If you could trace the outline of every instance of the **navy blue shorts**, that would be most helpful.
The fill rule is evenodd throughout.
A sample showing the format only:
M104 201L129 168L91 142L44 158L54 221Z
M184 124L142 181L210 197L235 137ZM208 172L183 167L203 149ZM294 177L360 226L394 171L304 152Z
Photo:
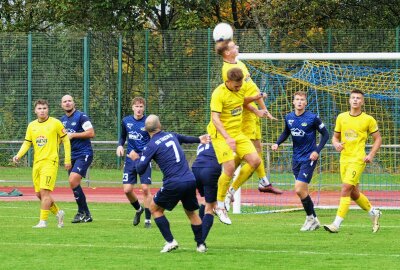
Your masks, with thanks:
M123 180L123 184L137 184L137 176L138 174L136 170L136 163L140 160L138 159L133 161L128 157L127 156L124 165ZM150 162L148 167L147 167L145 172L141 175L139 175L141 184L152 184L151 177L151 166Z
M313 175L313 173L317 163L317 160L313 161L309 160L307 161L293 161L292 168L292 170L296 180L301 181L306 183L310 183Z
M194 211L200 208L199 207L196 195L196 181L186 181L188 182L169 183L160 188L153 198L154 202L159 206L170 211L174 209L178 202L181 201L184 208L188 211Z
M217 201L217 197L218 181L219 177L221 174L221 168L212 168L208 167L202 168L194 167L196 168L192 168L192 171L195 176L196 180L197 189L201 196L201 197L205 197L205 201L208 203L212 203Z
M82 176L82 177L86 177L87 170L88 170L92 162L93 158L93 156L91 155L85 155L72 160L72 167L70 171L68 172L69 174L72 172L76 173Z

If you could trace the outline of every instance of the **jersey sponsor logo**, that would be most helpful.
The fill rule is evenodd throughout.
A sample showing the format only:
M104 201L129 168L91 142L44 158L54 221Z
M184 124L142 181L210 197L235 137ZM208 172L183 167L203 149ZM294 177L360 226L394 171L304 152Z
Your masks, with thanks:
M240 106L238 107L237 107L232 110L231 111L231 115L234 116L238 116L242 114L242 107Z
M143 135L135 131L133 132L129 132L128 137L129 139L134 140L141 140L143 139Z
M295 120L288 120L288 123L291 127L292 125L294 121Z
M304 137L305 133L304 131L298 128L295 128L291 129L291 135L295 137Z
M36 144L40 147L44 146L47 142L47 138L43 136L40 136L36 138Z
M358 135L356 131L351 129L349 129L345 131L344 134L345 138L349 141L352 141L357 139Z

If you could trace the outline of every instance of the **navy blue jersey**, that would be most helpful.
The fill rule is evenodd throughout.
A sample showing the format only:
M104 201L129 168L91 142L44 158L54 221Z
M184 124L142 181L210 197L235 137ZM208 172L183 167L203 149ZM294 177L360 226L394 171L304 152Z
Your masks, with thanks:
M289 135L292 135L293 147L293 161L306 161L310 159L310 156L313 151L320 152L325 144L329 138L329 134L326 128L318 116L306 110L303 114L298 116L293 111L285 116L285 128L283 132L277 142L278 145L285 141ZM317 147L316 140L316 131L320 132L322 135L319 145Z
M80 133L85 131L88 129L93 127L89 118L86 114L80 111L76 110L68 117L67 115L61 116L60 120L64 126L68 133ZM71 158L76 159L82 156L88 155L92 156L93 152L90 139L88 138L75 138L71 140Z
M147 117L145 116L138 120L137 121L132 114L123 118L122 122L121 135L119 139L119 145L122 146L125 144L127 138L128 143L127 144L127 155L133 150L138 153L142 152L144 147L150 141L150 137L147 131L145 131L145 121Z
M214 149L211 143L207 143L209 144L200 144L197 149L197 156L195 161L193 162L192 167L193 168L199 167L200 168L211 167L216 168L220 168L221 166L218 162Z
M137 162L136 167L138 173L143 174L152 159L158 164L164 176L163 183L166 184L176 182L182 182L195 181L195 178L190 169L183 150L179 143L191 143L200 142L199 138L183 136L179 134L160 131L152 137L144 149L140 158L139 162Z

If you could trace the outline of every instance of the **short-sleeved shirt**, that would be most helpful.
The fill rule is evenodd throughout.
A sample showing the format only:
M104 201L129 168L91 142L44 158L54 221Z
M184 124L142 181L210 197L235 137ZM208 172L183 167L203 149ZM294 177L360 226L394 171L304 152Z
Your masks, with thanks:
M242 70L244 77L243 85L242 87L245 92L246 97L250 96L254 96L258 94L259 90L258 86L254 83L250 76L250 74L246 66L243 62L239 61L235 62L237 63L232 63L224 62L222 69L222 73L223 81L226 82L228 78L227 75L228 71L233 68L239 68ZM252 112L248 110L244 110L243 113L243 122L252 122L258 119L256 115ZM251 101L250 106L257 108L256 102L252 102Z
M69 116L65 115L61 117L61 121L68 133L80 133L85 131L93 127L89 117L85 113L78 110L75 110L73 114ZM72 159L74 160L80 157L85 156L93 156L93 152L90 138L75 138L71 140L71 151Z
M341 152L340 158L340 162L347 163L357 163L361 164L364 163L364 158L366 155L365 148L368 135L377 132L379 129L376 120L371 116L363 112L359 116L354 116L350 115L350 112L345 112L338 115L334 131L340 134L341 142L344 143L344 148Z
M26 133L25 140L33 144L34 154L34 163L44 160L55 161L53 162L58 163L59 159L59 148L62 136L63 137L68 135L62 123L57 119L50 116L46 121L42 122L35 120L28 125ZM70 148L65 151L66 155L66 159L65 164L70 163Z
M244 97L244 89L242 88L236 92L230 90L226 87L225 82L216 88L213 93L211 99L210 108L212 112L216 112L220 113L220 119L223 124L226 131L232 138L242 132L241 131L242 118ZM215 138L218 137L223 137L216 129L211 119L207 127L207 131L210 136Z

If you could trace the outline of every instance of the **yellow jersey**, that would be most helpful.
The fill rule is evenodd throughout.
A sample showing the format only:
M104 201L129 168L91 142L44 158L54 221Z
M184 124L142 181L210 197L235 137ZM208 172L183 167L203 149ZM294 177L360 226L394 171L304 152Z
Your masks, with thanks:
M368 135L374 133L378 131L378 126L376 120L371 116L363 112L359 116L354 116L350 115L350 112L345 112L338 115L334 131L340 134L341 142L344 143L344 148L341 152L340 158L340 162L347 163L364 163L364 158L366 155L365 148Z
M220 113L220 119L223 124L224 128L229 135L233 137L241 133L242 115L243 110L244 94L244 89L242 88L237 92L232 91L228 89L224 83L216 88L212 94L210 106L211 111ZM222 136L216 129L211 118L211 120L207 127L207 131L213 138L217 137Z
M40 122L37 120L30 122L27 128L25 139L25 141L29 143L29 146L33 144L34 154L34 163L44 160L54 161L54 162L58 163L59 159L59 146L62 138L68 135L62 123L57 119L50 116L46 121ZM71 152L70 145L64 144L65 158L65 164L71 164ZM26 152L27 149L21 149L16 156L20 157L23 156Z
M243 71L244 78L242 89L243 88L245 92L245 97L258 95L259 91L258 86L254 83L250 76L250 74L246 66L243 62L239 61L235 62L237 63L232 63L224 62L224 63L222 67L222 77L224 82L228 79L227 76L228 71L233 68L239 68ZM243 113L243 121L245 122L249 121L253 121L257 119L257 116L252 112L248 110L244 110ZM252 102L249 104L255 108L259 108L255 102Z

